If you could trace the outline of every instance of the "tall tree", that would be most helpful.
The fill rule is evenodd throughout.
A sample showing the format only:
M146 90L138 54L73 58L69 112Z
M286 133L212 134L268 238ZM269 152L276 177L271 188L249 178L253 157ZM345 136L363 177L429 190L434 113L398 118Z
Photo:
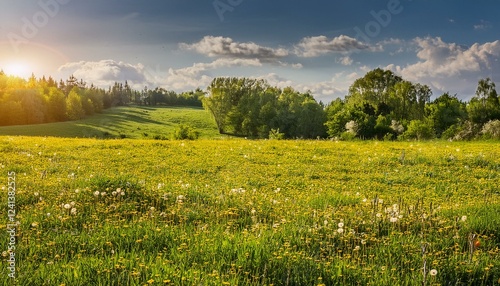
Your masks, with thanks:
M467 107L467 112L468 110L470 120L474 123L479 124L483 124L491 120L500 119L500 105L497 92L495 87L495 83L489 78L479 80L475 95L470 101Z
M465 119L467 115L465 108L465 104L458 99L456 95L452 96L448 93L444 93L444 94L437 98L431 103L427 105L425 109L427 118L433 123L435 133L437 137L441 137L441 136L447 129Z

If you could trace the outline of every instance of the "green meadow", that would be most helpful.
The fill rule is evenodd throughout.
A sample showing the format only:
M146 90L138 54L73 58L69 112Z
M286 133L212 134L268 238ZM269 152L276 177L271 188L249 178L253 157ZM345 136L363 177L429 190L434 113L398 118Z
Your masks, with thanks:
M215 124L207 111L202 108L190 107L159 107L131 106L129 107L117 107L105 110L100 114L94 115L81 120L42 124L0 127L0 135L41 136L57 137L80 138L105 138L109 139L113 138L154 139L169 139L174 130L179 124L188 122L192 127L199 131L202 138L212 138L218 136L217 128Z
M150 121L160 121L151 109L123 108L110 113L124 121L103 126L96 117L79 123L112 135L126 134L130 138L141 138L143 132L150 133L147 139L81 139L7 136L0 137L1 226L3 230L0 238L3 262L0 271L2 285L175 285L498 285L500 281L500 145L488 142L364 142L248 140L227 138L190 141L164 141L148 139L154 134L167 134ZM9 278L7 249L12 241L11 234L15 237L15 278ZM15 197L14 227L8 216L8 197ZM148 122L133 117L134 112L146 112L151 115ZM164 109L157 116L174 116L175 110ZM9 178L15 178L15 191L9 188ZM194 118L202 110L192 110Z

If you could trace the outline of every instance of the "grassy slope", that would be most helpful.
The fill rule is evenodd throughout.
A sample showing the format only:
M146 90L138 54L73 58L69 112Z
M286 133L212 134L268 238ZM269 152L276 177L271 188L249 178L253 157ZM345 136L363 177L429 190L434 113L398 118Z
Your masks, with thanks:
M168 141L0 137L0 187L7 185L7 171L15 171L17 175L16 209L19 222L17 249L19 285L237 285L423 285L421 243L428 243L426 255L428 269L435 268L439 274L428 278L428 285L494 285L500 278L500 202L498 186L500 179L500 146L493 143L421 143L294 141L201 140L192 142ZM481 247L469 256L467 237L472 233L480 235ZM6 219L7 199L4 191L1 197L2 224ZM6 250L7 234L2 230L0 248ZM61 206L75 202L76 215ZM393 203L401 215L396 222L389 222L394 215ZM123 196L111 193L118 188L125 192ZM7 268L1 267L0 276L6 278ZM370 203L376 196L380 199L377 205ZM8 285L8 279L0 280L0 285Z
M181 123L188 124L200 131L202 138L211 138L219 135L218 134L215 123L209 114L201 108L179 107L144 107L135 106L131 107L123 107L106 110L101 114L95 115L82 120L56 123L33 125L0 127L0 135L44 136L78 138L86 137L99 138L115 138L124 135L128 138L152 138L156 135L164 136L168 138L178 124Z

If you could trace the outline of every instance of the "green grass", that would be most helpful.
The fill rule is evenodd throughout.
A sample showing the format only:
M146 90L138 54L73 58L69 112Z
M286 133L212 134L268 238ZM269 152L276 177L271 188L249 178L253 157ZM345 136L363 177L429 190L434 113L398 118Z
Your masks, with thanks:
M217 128L214 121L208 112L201 108L187 107L148 107L133 106L129 107L121 107L105 110L102 114L98 114L78 121L72 121L46 124L19 126L0 127L0 135L41 136L79 138L130 138L139 139L170 138L173 131L177 125L182 123L190 125L200 132L201 138L212 138L218 136Z
M426 261L426 285L498 285L500 277L500 145L486 142L432 142L420 143L398 142L354 142L246 140L242 139L179 141L74 139L0 136L0 189L4 187L0 200L0 248L6 251L9 237L6 231L8 172L16 172L16 219L20 224L16 230L17 285L372 285L422 285L424 278L423 266ZM10 285L6 263L8 252L3 252L0 285ZM472 251L468 246L472 235L478 237L481 245ZM429 269L437 269L437 275L431 277Z

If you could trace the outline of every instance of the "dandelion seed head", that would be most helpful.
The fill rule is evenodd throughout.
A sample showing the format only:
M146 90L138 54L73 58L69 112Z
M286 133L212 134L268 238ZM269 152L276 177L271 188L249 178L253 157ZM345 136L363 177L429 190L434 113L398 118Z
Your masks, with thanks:
M340 235L341 234L344 232L344 229L342 228L338 228L337 231Z
M343 222L339 222L338 225L339 228L343 228L344 227L344 223Z
M72 215L76 215L77 211L77 209L76 208L72 208L70 211L70 212Z
M71 205L69 204L64 204L64 206L62 206L66 209L70 209L71 207Z
M96 197L100 195L100 192L99 191L95 191L94 193L94 197L95 195Z
M465 215L464 214L461 218L461 221L464 222L467 220L467 216Z
M432 276L436 276L438 272L436 269L431 269L429 272L430 275Z

